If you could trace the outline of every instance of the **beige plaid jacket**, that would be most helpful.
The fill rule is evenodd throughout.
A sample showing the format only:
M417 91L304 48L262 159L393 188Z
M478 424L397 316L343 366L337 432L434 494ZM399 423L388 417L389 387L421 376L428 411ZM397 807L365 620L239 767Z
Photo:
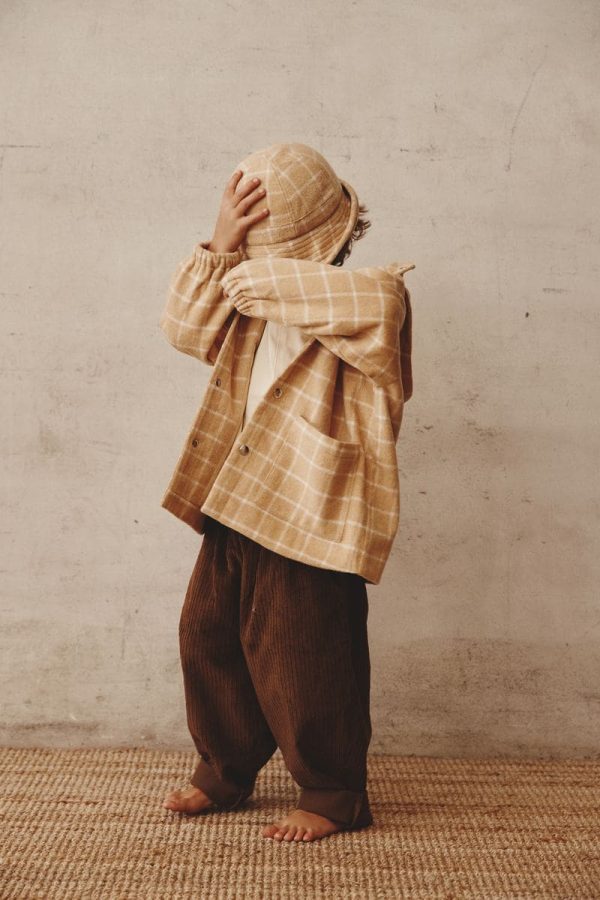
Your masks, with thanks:
M160 325L171 345L214 368L161 505L203 535L207 514L274 551L313 566L360 574L367 583L379 584L399 523L400 493L396 449L405 401L412 395L411 345L412 319L410 296L402 275L415 264L350 270L311 260L279 257L246 258L242 247L232 253L212 253L204 242L197 245L173 276ZM307 337L303 347L267 391L240 433L254 354L267 320L298 326Z

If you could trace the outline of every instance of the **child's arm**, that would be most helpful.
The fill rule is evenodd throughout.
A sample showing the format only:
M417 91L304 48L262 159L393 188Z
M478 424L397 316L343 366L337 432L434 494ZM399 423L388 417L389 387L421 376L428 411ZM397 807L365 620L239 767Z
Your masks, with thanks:
M219 350L236 311L234 305L224 296L220 281L227 270L242 261L244 255L242 248L229 252L215 253L208 249L209 242L202 242L194 248L192 253L182 264L171 280L167 302L160 319L160 327L171 344L180 351L192 355L208 365L214 365Z
M159 324L170 343L182 352L189 354L210 365L214 365L220 349L237 311L232 303L224 296L220 281L224 274L246 256L241 245L249 228L270 213L267 207L252 213L247 212L266 193L259 185L260 179L256 178L239 188L242 172L238 169L230 178L225 188L213 237L210 242L200 242L179 268L171 280L167 302Z
M238 310L244 314L299 327L317 337L327 348L382 386L401 378L401 329L407 313L406 294L402 273L415 265L375 267L346 270L324 263L301 259L278 257L262 257L243 261L222 278L221 283L226 294Z

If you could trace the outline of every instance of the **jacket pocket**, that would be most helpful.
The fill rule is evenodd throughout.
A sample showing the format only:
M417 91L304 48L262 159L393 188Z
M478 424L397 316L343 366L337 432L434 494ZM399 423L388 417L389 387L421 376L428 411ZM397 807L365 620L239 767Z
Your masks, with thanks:
M333 541L341 541L355 480L364 458L361 443L341 441L321 432L301 415L293 415L287 422L287 430L272 459L265 481L270 493L266 512L314 536Z

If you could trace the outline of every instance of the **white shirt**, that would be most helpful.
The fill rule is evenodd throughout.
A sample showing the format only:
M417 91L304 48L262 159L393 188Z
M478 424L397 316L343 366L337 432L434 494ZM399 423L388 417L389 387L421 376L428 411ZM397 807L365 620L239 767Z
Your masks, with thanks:
M239 433L252 416L256 407L276 378L284 371L306 342L307 336L298 326L285 326L267 319L264 330L256 350L250 377L246 405Z

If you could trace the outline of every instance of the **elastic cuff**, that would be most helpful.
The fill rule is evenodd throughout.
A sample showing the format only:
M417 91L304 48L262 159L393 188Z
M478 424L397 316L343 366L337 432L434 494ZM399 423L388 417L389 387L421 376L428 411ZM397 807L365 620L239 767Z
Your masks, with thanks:
M215 252L208 249L208 245L211 241L204 241L198 243L195 249L196 257L199 258L204 257L211 260L214 264L223 263L227 265L235 265L243 259L244 255L244 251L241 245L236 251Z
M255 782L244 788L219 778L211 767L201 758L190 780L192 785L201 789L216 805L226 809L232 809L244 801L252 792Z
M370 809L367 791L358 792L342 790L302 788L296 808L321 815L343 825L348 829L363 827L374 823Z

